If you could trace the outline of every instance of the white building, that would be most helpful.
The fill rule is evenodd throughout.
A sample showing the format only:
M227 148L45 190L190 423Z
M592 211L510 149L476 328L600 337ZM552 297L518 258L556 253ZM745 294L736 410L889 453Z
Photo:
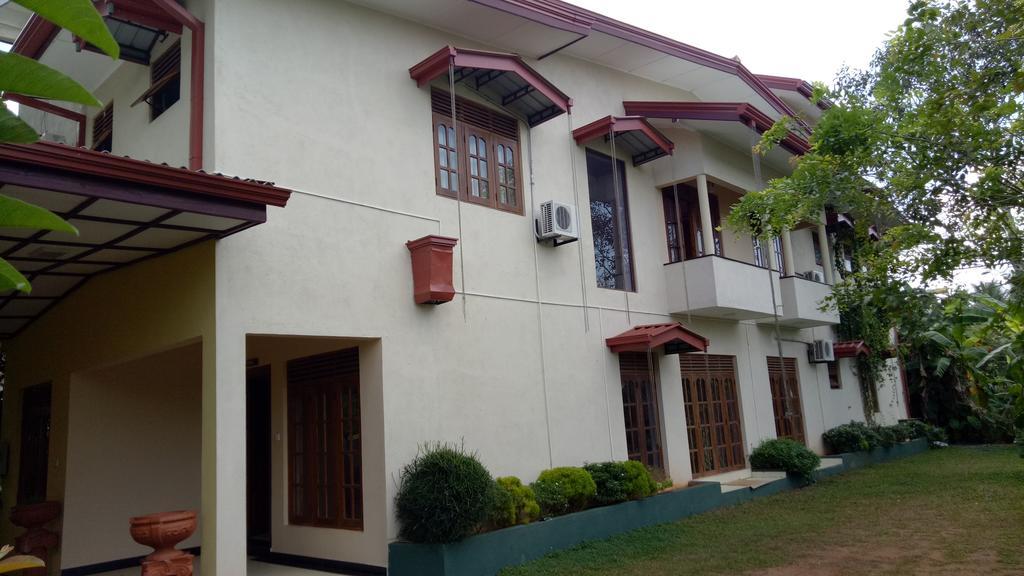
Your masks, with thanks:
M747 466L746 456L762 440L787 435L822 453L822 431L866 416L851 359L812 364L807 350L816 340L834 341L838 313L818 309L837 276L825 220L789 232L769 247L719 225L739 196L790 170L790 156L807 151L806 135L794 134L765 158L752 158L750 144L781 115L797 115L811 126L820 113L803 81L752 74L740 63L554 0L309 0L118 0L100 3L124 48L115 63L34 18L24 28L14 50L69 73L106 103L104 110L48 106L20 97L22 115L53 140L109 151L109 155L56 144L0 145L0 192L48 206L78 226L81 236L4 230L0 254L32 277L33 294L3 296L0 313L7 363L2 435L10 454L2 491L7 504L60 500L62 541L49 562L70 574L101 573L147 552L127 535L129 516L185 508L201 510L200 531L184 544L201 547L202 574L244 575L248 545L271 560L319 562L324 569L386 567L388 542L398 537L392 506L398 472L426 441L463 442L496 475L516 475L529 482L548 467L636 457L659 469L677 484ZM452 237L453 299L441 304L415 304L409 242L428 236ZM548 200L570 207L579 242L537 241L535 218ZM906 417L904 387L895 374L879 386L883 421ZM257 177L277 185L216 175ZM443 281L432 299L446 299ZM5 521L6 540L18 532Z

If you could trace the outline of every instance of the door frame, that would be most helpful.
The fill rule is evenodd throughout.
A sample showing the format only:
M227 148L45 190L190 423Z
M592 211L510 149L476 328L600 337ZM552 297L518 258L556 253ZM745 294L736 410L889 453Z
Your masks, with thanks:
M638 421L639 461L649 468L657 478L667 473L667 467L660 387L658 373L659 359L653 352L621 352L619 356L620 394L622 394L622 401L627 452L627 458L629 458L629 427L625 417L627 406L625 397L626 387L633 384L629 379L633 377L647 378L650 388L650 411L653 416L657 441L656 456L660 466L652 467L647 460L652 451L647 449L645 429L649 427L643 412L640 387L636 386L633 415ZM640 356L643 358L643 369L638 368ZM635 355L636 359L631 360L629 355Z
M782 357L781 363L778 356L767 356L766 360L768 371L769 392L772 399L773 419L775 425L777 438L788 438L806 445L807 441L806 424L806 416L803 405L803 395L800 382L799 365L797 358L793 357ZM785 363L785 376L792 374L792 378L795 382L796 409L799 415L800 423L799 428L792 423L792 416L782 418L790 421L790 426L800 435L780 435L779 430L779 417L777 411L778 406L772 383L772 374L777 373L782 380L784 392L789 390L788 384L782 374L782 368ZM780 370L773 370L772 361L779 363ZM782 400L789 400L789 395ZM792 364L792 371L789 365Z

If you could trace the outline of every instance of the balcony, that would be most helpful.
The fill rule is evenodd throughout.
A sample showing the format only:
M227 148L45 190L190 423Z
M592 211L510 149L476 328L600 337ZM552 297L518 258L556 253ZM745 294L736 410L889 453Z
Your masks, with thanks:
M750 264L718 256L706 256L684 261L667 264L665 270L668 287L668 299L669 311L674 314L690 314L703 317L736 320L752 320L773 316L772 295L768 283L769 274L766 269ZM773 273L769 276L774 284L777 303L782 304L778 273Z
M839 313L833 309L826 311L820 309L821 304L832 292L832 286L797 276L787 276L780 279L782 309L780 317L780 324L791 327L802 328L817 326L834 325L839 323Z

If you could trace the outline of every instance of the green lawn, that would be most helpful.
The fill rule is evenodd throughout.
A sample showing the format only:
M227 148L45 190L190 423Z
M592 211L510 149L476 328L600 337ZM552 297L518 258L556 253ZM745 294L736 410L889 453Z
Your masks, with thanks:
M1024 461L1012 447L953 447L847 473L803 489L581 546L520 567L503 570L502 576L598 575L637 576L745 573L796 576L903 574L1024 574Z

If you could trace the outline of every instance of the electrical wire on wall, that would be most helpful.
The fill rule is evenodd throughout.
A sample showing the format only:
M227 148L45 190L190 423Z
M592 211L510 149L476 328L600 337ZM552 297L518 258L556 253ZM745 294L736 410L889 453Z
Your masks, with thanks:
M464 323L468 321L467 310L467 298L466 294L467 290L465 280L465 262L464 257L465 243L465 239L463 235L462 214L462 189L457 187L456 191L459 246L460 276L462 295L462 308ZM449 58L448 72L452 126L455 135L456 145L456 151L459 143L456 107L455 85L454 74L454 55ZM461 184L468 186L469 182L465 182Z
M627 223L625 217L625 201L619 176L614 125L609 127L609 134L611 157L611 166L615 204L617 209L614 214L618 236L617 240L619 247L616 265L622 269L616 270L619 276L623 276L623 290L627 324L632 326L629 298L629 292L632 286L625 286L626 268L631 266L631 262L626 260L633 257L632 253L627 252L628 238Z
M577 233L579 230L579 220L581 216L576 165L575 161L576 155L576 148L575 141L572 135L573 130L572 119L572 114L571 110L566 114L567 118L569 137L569 151L574 202L577 218ZM580 285L583 308L585 332L589 333L589 312L586 281L585 265L583 255L582 246L582 242L577 241L576 244L580 276Z

